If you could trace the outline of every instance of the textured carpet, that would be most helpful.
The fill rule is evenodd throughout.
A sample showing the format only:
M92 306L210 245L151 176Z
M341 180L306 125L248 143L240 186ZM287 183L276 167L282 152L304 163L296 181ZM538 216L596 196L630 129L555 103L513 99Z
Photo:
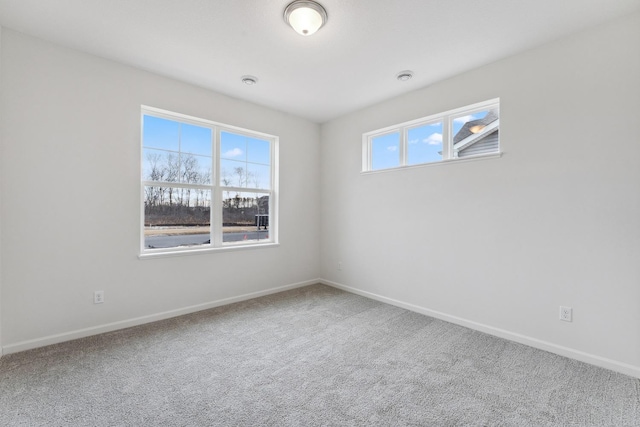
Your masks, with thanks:
M321 285L316 285L150 324L6 356L0 359L0 426L72 425L87 426L416 426L640 426L640 380L592 366Z

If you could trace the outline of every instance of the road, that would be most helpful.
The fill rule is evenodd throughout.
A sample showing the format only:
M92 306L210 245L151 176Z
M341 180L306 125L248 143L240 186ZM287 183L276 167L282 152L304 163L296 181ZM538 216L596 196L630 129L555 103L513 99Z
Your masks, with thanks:
M208 243L209 239L209 234L192 234L190 235L153 236L145 236L145 246L148 248L166 248L193 245L199 245ZM268 230L262 230L258 231L233 233L223 233L223 242L232 242L246 240L263 240L267 238L268 234Z

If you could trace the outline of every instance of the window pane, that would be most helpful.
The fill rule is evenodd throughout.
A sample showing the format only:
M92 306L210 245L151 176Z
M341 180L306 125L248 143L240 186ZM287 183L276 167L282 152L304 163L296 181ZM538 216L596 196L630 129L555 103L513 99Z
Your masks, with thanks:
M143 146L146 147L177 151L179 150L179 145L180 123L173 121L152 116L145 115L143 125Z
M221 160L220 185L225 186L244 187L248 187L249 178L247 173L246 162L242 161L226 160Z
M247 166L248 187L263 189L271 189L271 170L269 165L264 165L248 163Z
M180 151L184 153L188 153L206 156L212 156L212 130L208 128L182 123L181 125L180 146Z
M257 163L265 165L270 165L270 142L265 140L258 139L252 138L246 138L247 148L247 162Z
M165 172L163 166L166 152L152 149L144 148L143 151L143 155L142 180L165 181L164 176Z
M223 242L228 243L235 242L256 241L269 239L269 195L262 193L245 192L223 191Z
M145 248L166 248L186 246L195 246L208 245L210 241L210 221L211 191L202 189L192 189L172 187L144 186L144 206L145 210L144 227Z
M372 170L390 168L399 166L399 153L400 133L394 133L371 138L371 154Z
M206 184L211 183L211 175L212 161L211 157L198 156L190 154L180 154L180 182L196 184Z
M221 138L220 185L249 188L271 189L271 144L269 141L228 132L221 132Z
M143 153L143 158L142 179L154 181L178 182L180 174L179 173L179 154L177 153L159 150L144 148Z
M268 165L257 164L223 159L221 162L220 185L237 187L267 189L271 189L271 167Z
M443 136L442 123L440 122L413 128L408 130L407 135L407 164L411 165L416 164L434 162L442 160L443 141Z
M454 139L458 135L461 129L468 123L474 121L483 119L487 115L488 111L482 111L471 114L466 114L462 116L454 118L453 123L453 131Z
M463 157L473 155L494 153L499 151L499 110L495 108L461 116L453 119L453 157Z
M247 161L246 146L246 141L244 136L226 132L220 132L220 157L223 159L228 159L240 161Z

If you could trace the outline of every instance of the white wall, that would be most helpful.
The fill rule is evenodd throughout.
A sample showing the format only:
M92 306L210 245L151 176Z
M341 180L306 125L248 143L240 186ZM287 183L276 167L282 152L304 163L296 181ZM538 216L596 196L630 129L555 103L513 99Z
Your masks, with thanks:
M640 142L638 130L640 111L640 15L634 15L492 64L322 125L321 228L322 277L334 283L456 322L640 377ZM450 164L361 175L361 133L497 97L501 98L501 141L504 157L492 160ZM559 305L573 306L574 323L558 321Z
M2 118L2 262L2 342L6 353L90 333L125 325L123 321L312 280L319 277L319 230L310 224L319 224L319 126L305 120L42 41L5 29L2 36L2 97L0 111ZM280 247L156 259L138 260L140 208L140 104L157 107L280 136ZM93 305L93 291L104 289L106 304Z
M1 249L0 251L0 358L3 354L2 343L2 264ZM2 174L2 164L0 161L0 249L2 246L2 238L1 240L2 232L2 192L3 185ZM2 27L0 27L0 82L2 81L2 53ZM2 144L2 115L0 111L0 160L4 157L3 153ZM0 102L2 98L2 88L0 83Z

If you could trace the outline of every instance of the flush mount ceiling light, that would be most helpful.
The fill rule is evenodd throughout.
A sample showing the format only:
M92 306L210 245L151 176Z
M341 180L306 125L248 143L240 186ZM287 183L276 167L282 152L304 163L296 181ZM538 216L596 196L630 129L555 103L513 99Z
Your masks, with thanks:
M254 76L249 75L245 75L241 77L241 81L247 85L253 85L257 84L258 80L258 78Z
M296 0L291 3L285 8L284 15L284 19L295 31L304 36L308 36L315 33L327 22L328 16L326 11L322 5L314 1L306 0Z
M413 76L413 72L409 70L405 70L398 73L396 77L398 81L406 81L410 80Z

